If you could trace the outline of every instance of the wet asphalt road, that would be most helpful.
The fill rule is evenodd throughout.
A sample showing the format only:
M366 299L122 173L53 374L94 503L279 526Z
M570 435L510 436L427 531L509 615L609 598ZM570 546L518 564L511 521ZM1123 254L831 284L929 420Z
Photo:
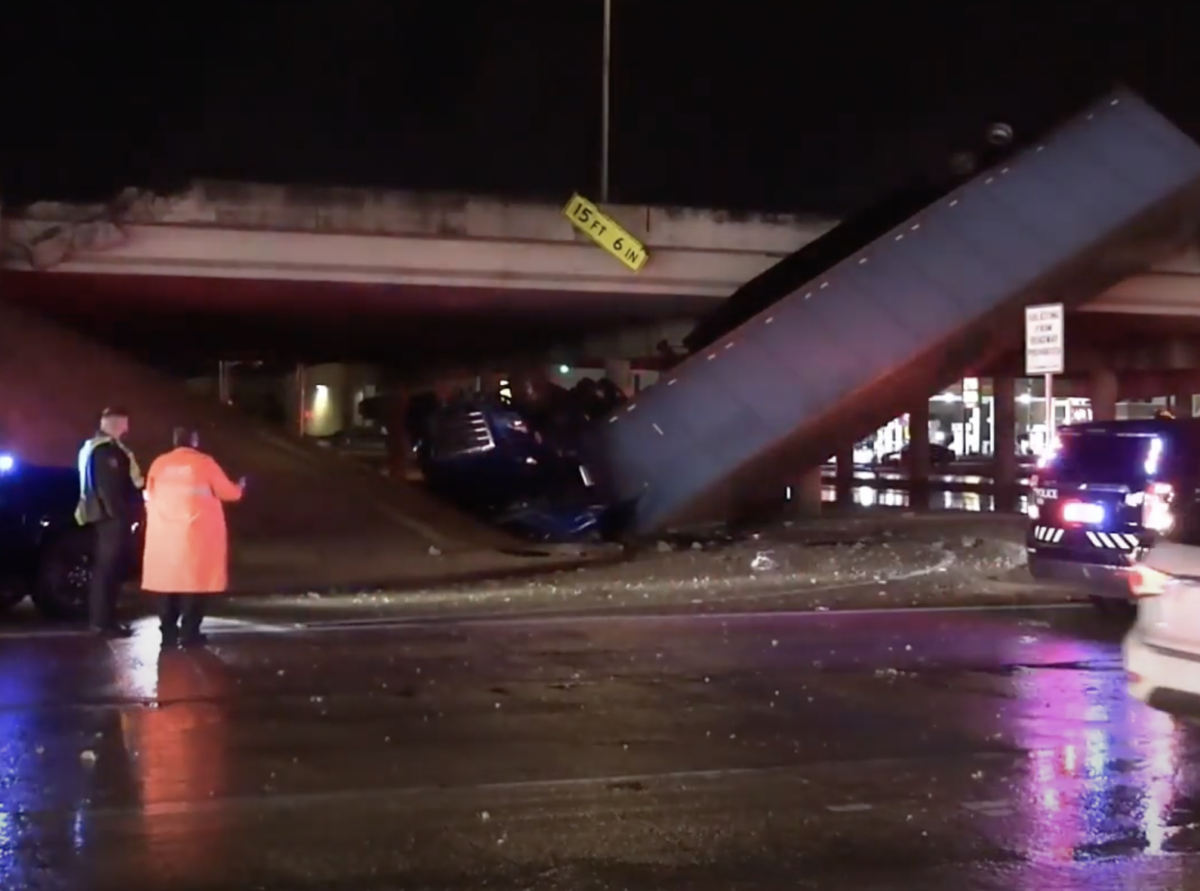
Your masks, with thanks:
M217 622L209 651L159 653L153 625L130 641L106 644L76 635L0 628L0 888L159 889L649 889L1160 889L1200 886L1200 748L1197 734L1125 697L1116 629L1081 609L568 619L295 630Z

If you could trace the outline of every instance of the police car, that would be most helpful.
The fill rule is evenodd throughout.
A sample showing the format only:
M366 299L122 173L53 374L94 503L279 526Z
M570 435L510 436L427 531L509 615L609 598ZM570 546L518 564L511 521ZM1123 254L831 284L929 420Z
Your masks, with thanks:
M0 452L0 612L10 609L29 596L43 616L60 619L76 619L85 616L90 547L86 532L75 523L74 512L78 498L78 474L75 468L47 467L24 464L14 454Z
M1032 475L1026 544L1033 577L1084 586L1100 609L1127 609L1130 601L1129 575L1133 566L1160 540L1188 541L1198 533L1193 512L1200 467L1200 422L1160 416L1156 419L1081 423L1062 428Z

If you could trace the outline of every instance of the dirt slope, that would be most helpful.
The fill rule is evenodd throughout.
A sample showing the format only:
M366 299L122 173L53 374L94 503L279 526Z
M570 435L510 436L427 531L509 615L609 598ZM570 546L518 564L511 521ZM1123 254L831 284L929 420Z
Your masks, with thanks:
M93 431L100 408L113 403L128 408L133 419L129 442L144 467L170 446L170 429L180 423L200 429L204 444L233 478L247 474L252 485L246 501L229 512L232 529L239 541L265 543L394 538L398 547L428 549L430 543L445 551L511 547L514 543L406 484L389 482L352 464L257 423L231 409L189 394L181 383L137 363L81 335L3 303L0 295L0 445L31 462L73 466L79 445Z

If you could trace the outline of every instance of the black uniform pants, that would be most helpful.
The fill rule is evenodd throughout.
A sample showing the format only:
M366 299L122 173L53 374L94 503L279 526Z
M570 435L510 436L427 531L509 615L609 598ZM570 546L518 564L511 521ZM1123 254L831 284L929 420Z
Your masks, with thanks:
M90 626L97 628L110 628L117 623L117 609L120 591L129 568L129 559L132 543L131 523L127 520L108 518L92 524L93 542L88 605Z
M170 637L177 635L182 623L182 636L188 639L199 634L205 611L205 595L187 594L159 594L161 628L164 635Z

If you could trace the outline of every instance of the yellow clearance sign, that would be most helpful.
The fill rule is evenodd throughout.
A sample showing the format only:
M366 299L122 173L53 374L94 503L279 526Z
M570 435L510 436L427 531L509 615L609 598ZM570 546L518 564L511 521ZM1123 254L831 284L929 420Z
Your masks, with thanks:
M648 259L648 253L645 246L605 214L601 212L597 206L575 193L564 209L564 213L574 226L590 238L600 247L635 272L640 271Z

